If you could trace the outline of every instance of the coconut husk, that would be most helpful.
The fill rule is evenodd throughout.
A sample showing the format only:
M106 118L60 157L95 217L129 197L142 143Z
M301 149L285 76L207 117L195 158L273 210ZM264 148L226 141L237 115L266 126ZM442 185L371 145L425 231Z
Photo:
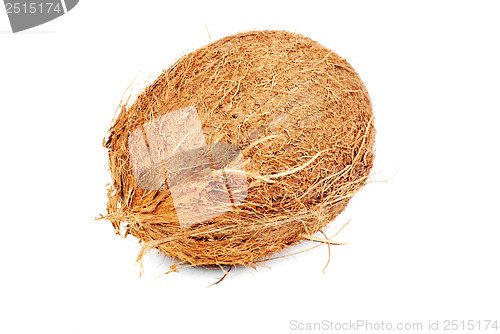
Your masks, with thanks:
M138 238L143 244L139 259L153 248L188 265L198 266L251 265L270 259L274 254L305 239L318 241L314 234L323 230L346 206L351 197L367 182L373 162L375 133L372 108L367 90L358 75L345 59L314 41L298 34L282 31L253 31L223 38L184 56L166 70L129 105L123 105L109 132L105 145L109 152L109 163L112 179L106 218L110 220L118 234L121 230ZM172 153L183 146L181 156ZM154 131L170 137L153 136Z

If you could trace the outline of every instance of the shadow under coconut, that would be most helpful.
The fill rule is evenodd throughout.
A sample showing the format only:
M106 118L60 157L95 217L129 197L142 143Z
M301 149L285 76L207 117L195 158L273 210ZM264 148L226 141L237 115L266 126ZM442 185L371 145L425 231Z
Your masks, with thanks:
M318 273L323 274L329 265L333 252L329 246L323 242L316 242L308 240L304 240L297 244L290 246L268 258L262 259L251 266L234 265L218 266L194 266L181 263L157 250L148 253L143 259L144 265L147 269L142 268L141 272L150 271L155 268L162 273L153 275L155 280L160 278L167 279L172 275L181 275L184 277L196 277L196 280L209 283L207 287L211 287L237 278L241 275L245 276L258 273L258 271L272 269L277 270L294 262L306 260L308 256L316 256L314 250L319 251L320 255L324 255L325 265L317 267ZM345 223L334 235L331 239L337 236L340 232L348 223ZM344 245L344 243L333 243L330 245ZM323 245L321 249L315 249Z

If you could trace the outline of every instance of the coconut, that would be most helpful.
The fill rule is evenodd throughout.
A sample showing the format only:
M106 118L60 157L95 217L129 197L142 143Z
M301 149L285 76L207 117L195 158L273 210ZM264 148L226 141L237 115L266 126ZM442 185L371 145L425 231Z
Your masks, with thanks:
M366 184L373 164L375 132L372 107L367 90L358 75L345 59L316 42L299 34L282 31L253 31L223 38L182 57L166 70L129 105L122 105L104 144L108 151L112 183L108 195L107 216L115 229L137 237L143 244L139 260L150 250L156 249L184 264L196 266L253 265L273 258L274 254L305 239L320 240L313 236L343 211L352 196Z

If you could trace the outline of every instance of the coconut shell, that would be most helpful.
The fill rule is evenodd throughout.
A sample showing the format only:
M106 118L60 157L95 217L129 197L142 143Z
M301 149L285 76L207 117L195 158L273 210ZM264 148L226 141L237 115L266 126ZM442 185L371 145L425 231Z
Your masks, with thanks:
M314 41L298 34L282 31L253 31L223 38L182 57L142 92L131 105L122 107L110 130L105 146L109 152L109 163L112 179L106 218L110 220L117 232L124 229L144 243L139 259L151 249L156 249L188 265L250 265L270 259L274 254L319 232L343 210L352 196L367 182L373 164L375 133L372 108L367 90L358 75L345 59Z

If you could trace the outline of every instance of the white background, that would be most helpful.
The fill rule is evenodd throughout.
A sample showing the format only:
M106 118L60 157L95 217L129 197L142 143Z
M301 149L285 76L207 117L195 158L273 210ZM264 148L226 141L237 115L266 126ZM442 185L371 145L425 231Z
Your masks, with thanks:
M500 324L500 305L499 130L500 26L498 1L461 2L259 1L238 2L88 1L82 1L65 16L22 33L12 34L4 9L0 12L1 213L0 333L226 333L291 333L290 320L302 322L365 320L376 322L402 322L498 319ZM322 272L328 257L326 245L289 258L269 262L265 268L233 270L221 284L206 288L221 277L221 271L197 268L162 276L172 261L153 254L147 257L142 278L135 260L140 246L135 238L124 239L114 234L110 222L93 220L106 209L107 152L101 145L123 93L132 80L134 95L179 57L210 42L206 26L213 40L250 29L282 29L298 32L317 41L349 60L366 84L373 102L377 132L375 179L389 182L370 184L353 198L347 209L326 231L331 236L348 221L352 221L336 239L351 244L332 248L331 264ZM307 249L309 243L289 251Z

